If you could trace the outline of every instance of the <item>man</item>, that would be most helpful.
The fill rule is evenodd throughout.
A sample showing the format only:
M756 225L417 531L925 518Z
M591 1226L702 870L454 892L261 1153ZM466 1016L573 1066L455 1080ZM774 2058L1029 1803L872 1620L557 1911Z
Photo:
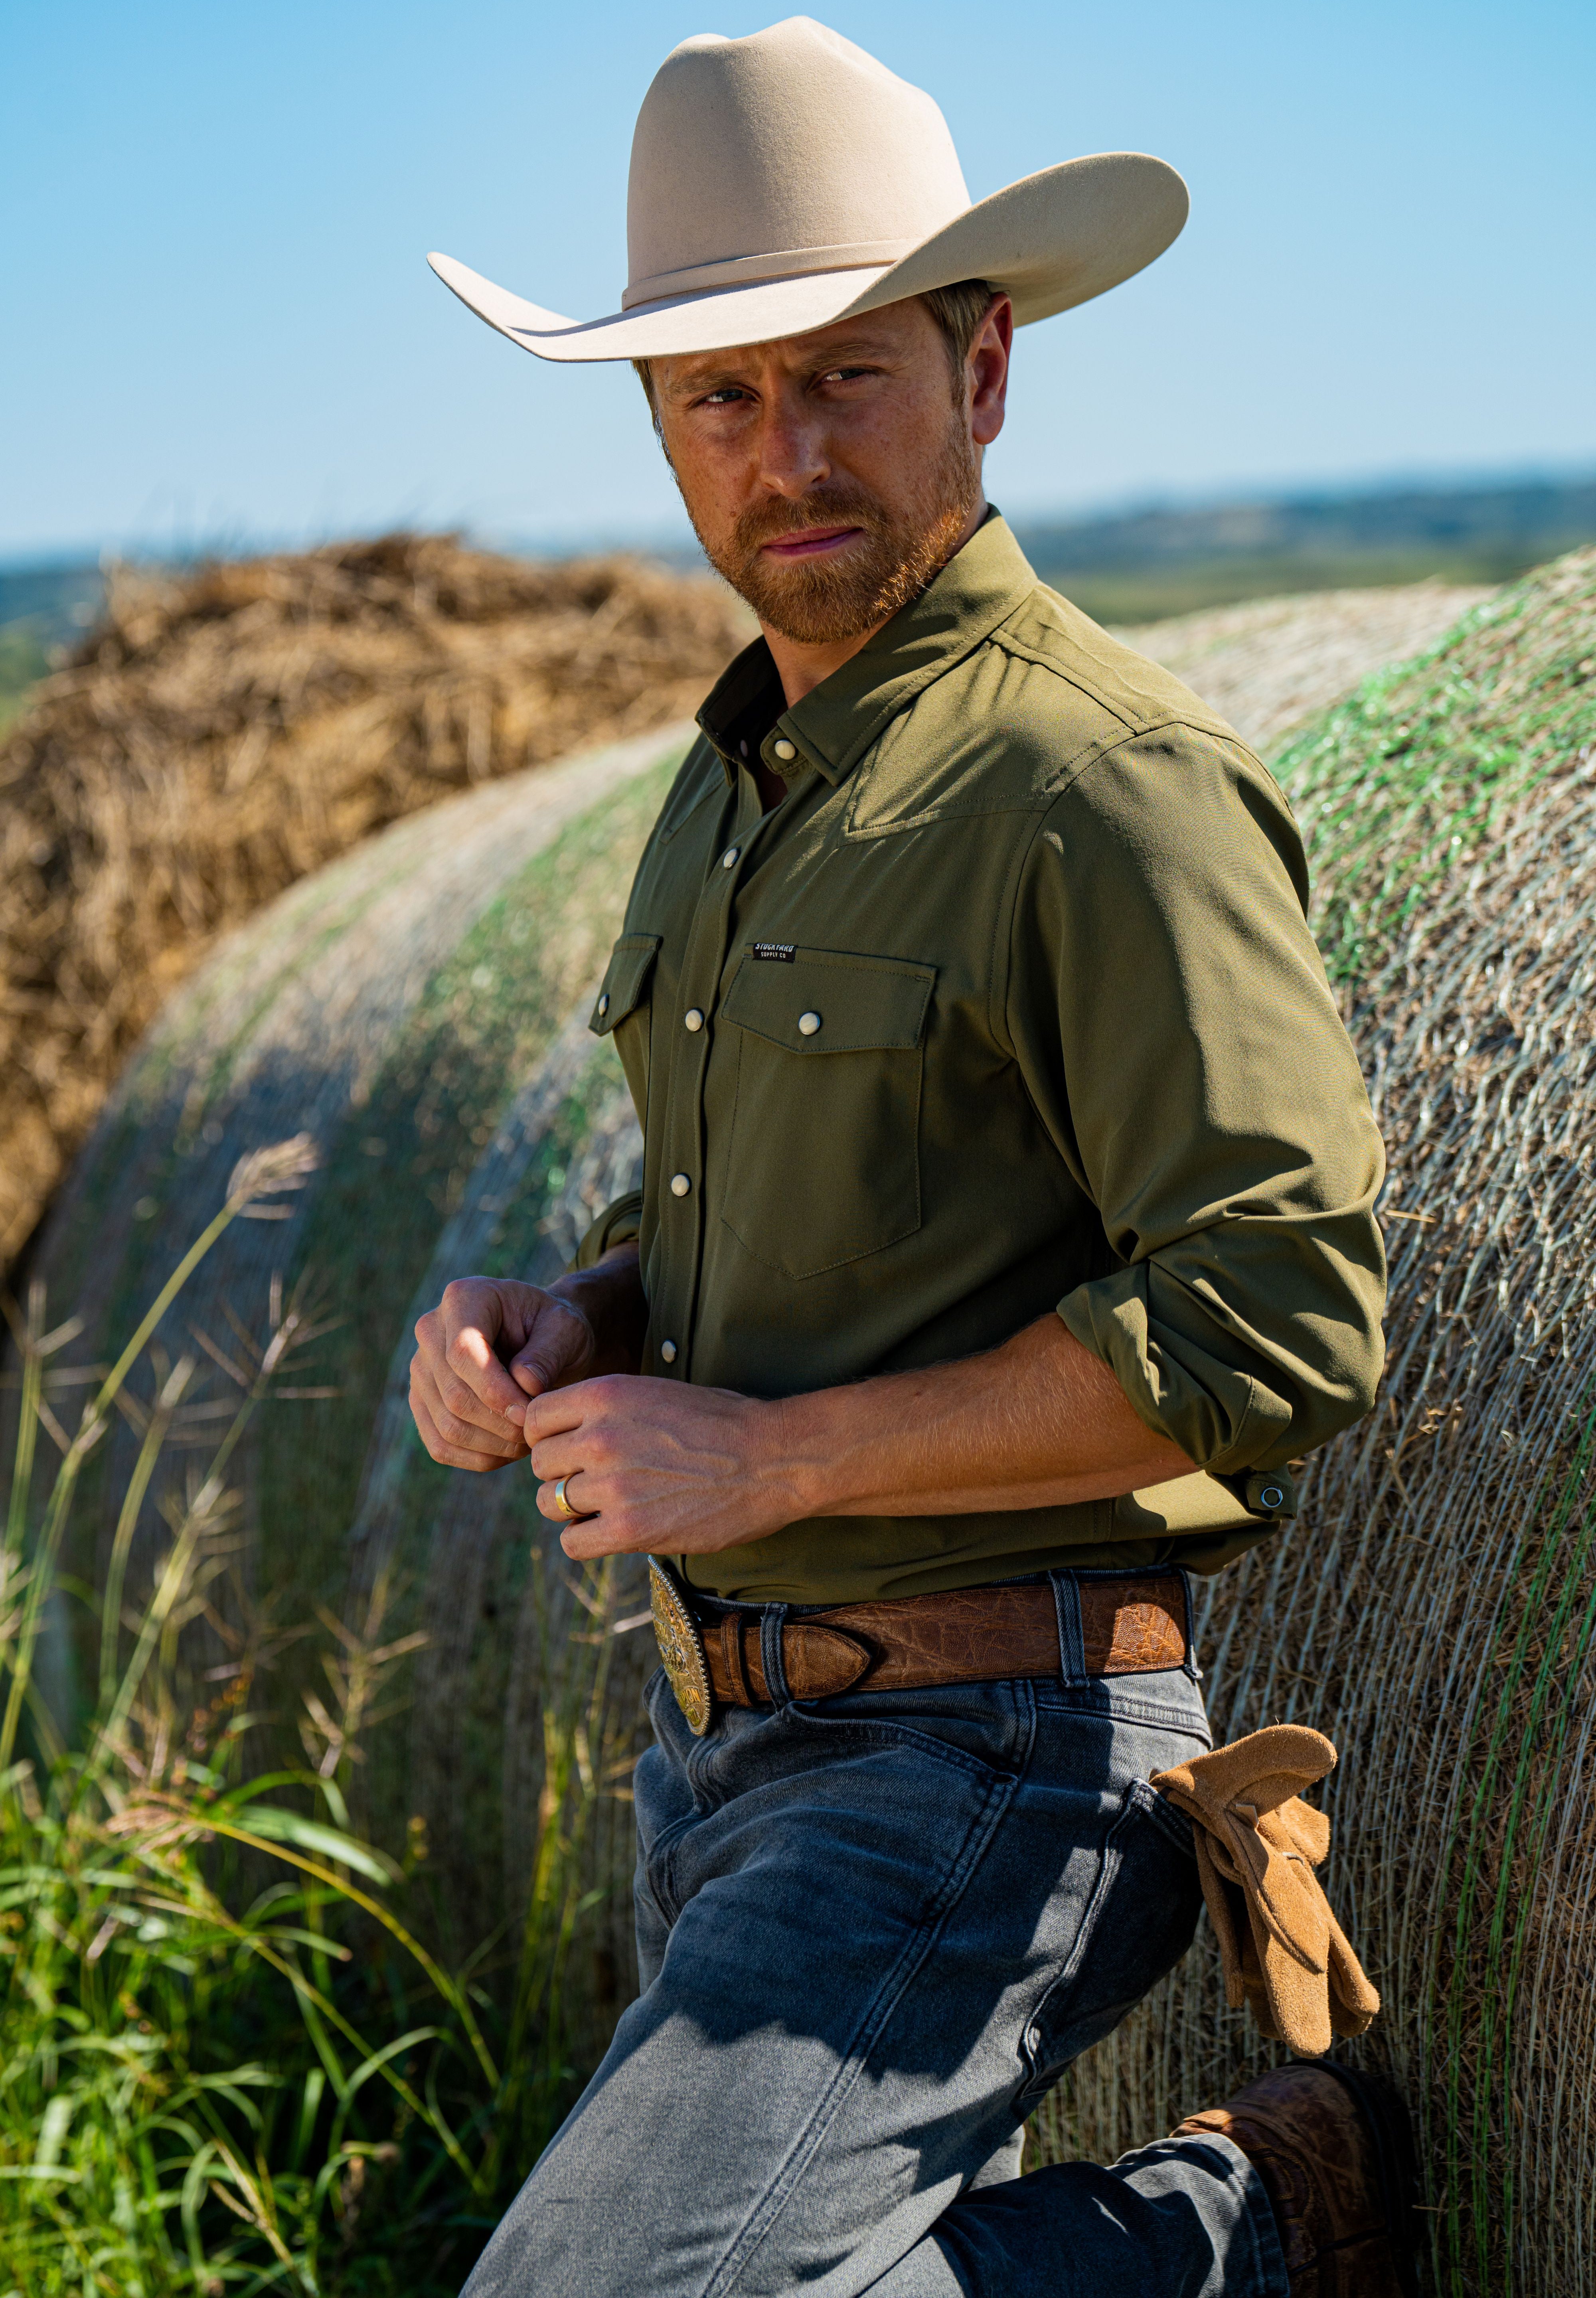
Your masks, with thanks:
M1065 164L972 208L937 107L841 38L801 18L748 39L688 41L649 88L633 149L630 284L619 315L578 326L432 259L472 308L544 358L637 360L664 447L707 554L755 608L764 634L722 677L643 857L591 1025L614 1036L645 1128L643 1188L606 1212L555 1286L463 1278L418 1325L412 1409L434 1459L478 1472L528 1458L572 1557L649 1551L663 1657L637 1781L640 2000L476 2268L471 2298L872 2292L897 2298L1396 2293L1407 2231L1383 2190L1395 2144L1360 2090L1317 2068L1292 2068L1119 2163L1018 2171L1024 2116L1188 1946L1199 1899L1190 1823L1148 1781L1208 1745L1184 1575L1215 1572L1291 1513L1290 1461L1368 1411L1379 1368L1381 1147L1305 919L1301 844L1276 785L1214 714L1038 584L981 488L981 451L1001 430L1012 328L1086 299L1148 263L1181 227L1185 189L1162 163L1126 154Z

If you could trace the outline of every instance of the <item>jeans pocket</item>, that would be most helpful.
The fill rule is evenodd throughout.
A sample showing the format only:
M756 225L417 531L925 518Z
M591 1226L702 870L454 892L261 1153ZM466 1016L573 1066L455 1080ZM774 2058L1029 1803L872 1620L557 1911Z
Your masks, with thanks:
M1109 2033L1144 1995L1180 1959L1191 1943L1202 1902L1191 1822L1142 1779L1130 1781L1104 1839L1096 1879L1063 1966L1028 2024L1022 2040L1023 2075L1018 2111L1026 2114L1045 2096L1073 2059Z

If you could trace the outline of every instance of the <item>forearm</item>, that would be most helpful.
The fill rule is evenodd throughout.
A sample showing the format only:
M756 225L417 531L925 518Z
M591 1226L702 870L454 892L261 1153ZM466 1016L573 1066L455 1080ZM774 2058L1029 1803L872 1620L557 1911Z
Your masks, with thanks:
M1152 1432L1132 1409L1111 1370L1071 1335L1056 1317L1046 1317L983 1356L790 1399L776 1409L771 1446L774 1480L787 1483L805 1516L956 1514L1070 1504L1122 1493L1192 1473L1193 1463L1175 1444Z

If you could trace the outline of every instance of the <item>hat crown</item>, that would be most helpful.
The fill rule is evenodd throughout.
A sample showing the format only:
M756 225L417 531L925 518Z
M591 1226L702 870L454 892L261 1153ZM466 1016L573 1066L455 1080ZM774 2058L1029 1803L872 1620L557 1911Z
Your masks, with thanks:
M935 101L835 32L806 17L794 17L746 38L696 36L672 51L648 89L633 135L628 196L629 307L709 284L706 272L728 280L892 260L969 209L970 201L949 130Z

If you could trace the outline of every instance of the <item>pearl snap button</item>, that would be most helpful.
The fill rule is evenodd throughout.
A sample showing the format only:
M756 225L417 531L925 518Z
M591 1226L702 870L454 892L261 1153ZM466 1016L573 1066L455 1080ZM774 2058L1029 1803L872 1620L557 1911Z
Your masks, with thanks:
M667 1364L675 1362L678 1352L677 1343L673 1340L667 1339L661 1343L660 1354L662 1360Z
M606 1016L609 1009L610 1002L609 993L606 992L600 995L598 1003L598 1012L600 1018Z
M683 1198L690 1193L691 1186L690 1176L680 1172L672 1177L669 1186L672 1194L678 1198Z
M738 863L740 848L733 847L726 851L722 857L722 868L728 871L732 870Z
M688 1010L683 1018L684 1025L688 1031L696 1033L702 1028L705 1017L701 1009L694 1007Z
M785 762L793 759L797 755L795 746L787 739L778 739L773 745L773 756Z
M819 1031L822 1026L822 1016L815 1011L806 1011L799 1016L798 1025L800 1033L810 1037Z

